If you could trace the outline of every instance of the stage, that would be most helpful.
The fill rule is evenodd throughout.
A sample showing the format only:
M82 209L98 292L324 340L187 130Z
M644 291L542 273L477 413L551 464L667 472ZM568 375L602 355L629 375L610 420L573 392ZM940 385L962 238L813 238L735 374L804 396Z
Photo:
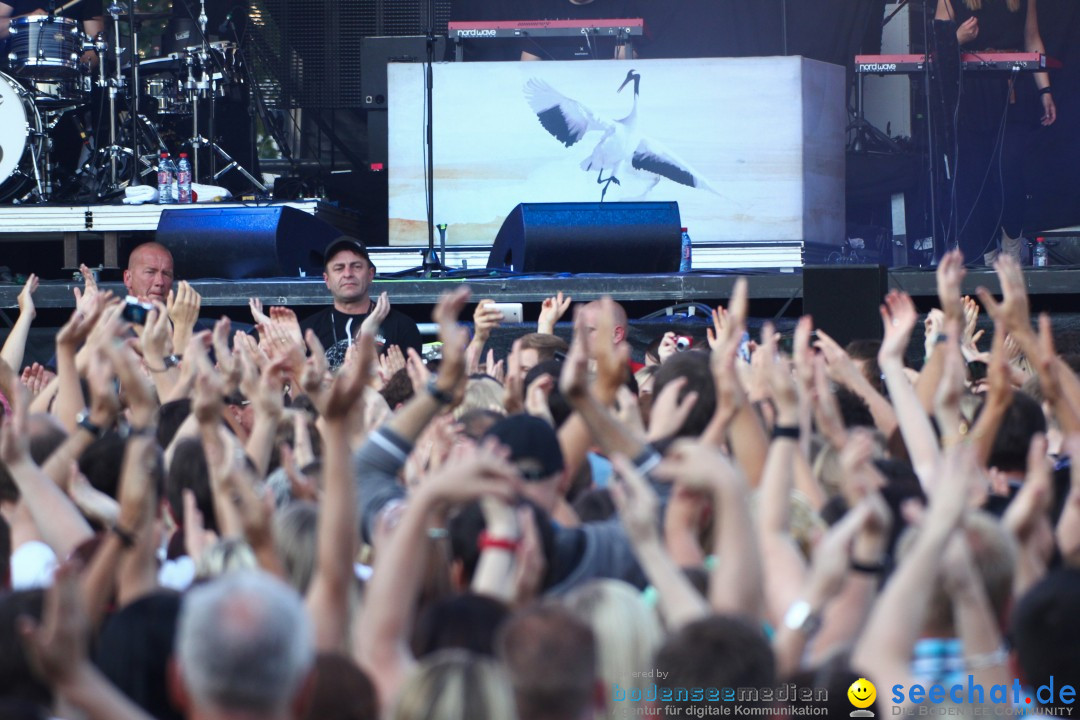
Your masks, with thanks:
M581 302L608 295L625 305L696 303L711 305L728 301L737 278L748 277L750 301L772 304L793 301L792 311L800 310L803 284L801 272L703 271L680 274L658 275L616 275L604 274L501 276L453 276L445 278L376 278L371 293L387 292L395 306L431 306L443 291L466 283L472 287L474 298L493 298L501 302L536 304L559 290ZM250 297L260 298L266 305L282 305L300 308L329 304L330 296L321 279L287 278L255 280L191 280L193 286L202 296L202 308L245 308ZM1080 267L1039 269L1025 269L1029 294L1044 302L1065 301L1080 293ZM916 268L889 270L888 287L904 290L921 303L936 304L936 284L933 270ZM72 290L82 284L71 281L43 281L34 297L38 309L58 309L74 307ZM1001 291L995 273L987 268L968 271L962 292L972 296L981 285L996 293ZM0 309L16 308L20 284L0 283ZM105 282L102 287L123 295L123 284Z

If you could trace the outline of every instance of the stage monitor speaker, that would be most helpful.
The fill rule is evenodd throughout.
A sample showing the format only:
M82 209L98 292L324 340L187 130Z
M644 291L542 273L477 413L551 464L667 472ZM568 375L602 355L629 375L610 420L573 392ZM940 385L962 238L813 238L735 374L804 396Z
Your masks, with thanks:
M488 268L510 269L515 272L633 273L666 273L678 271L681 253L681 224L678 204L674 202L618 202L614 203L520 203L506 218L496 238L487 263Z
M857 339L882 339L882 329L879 308L888 290L887 268L880 265L828 265L824 266L806 266L803 270L803 313L812 315L815 327L820 328L842 345Z
M328 244L342 233L331 225L295 208L284 206L267 207L170 209L161 212L156 239L173 253L176 277L185 279L204 278L238 279L284 277L308 275L322 276L323 266L322 252Z

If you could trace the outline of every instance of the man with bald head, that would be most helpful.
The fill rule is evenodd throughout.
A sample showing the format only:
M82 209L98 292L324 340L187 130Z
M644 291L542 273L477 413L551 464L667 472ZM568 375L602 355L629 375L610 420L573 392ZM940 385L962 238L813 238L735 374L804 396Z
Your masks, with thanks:
M129 295L137 297L140 301L147 302L157 301L165 303L173 284L174 276L173 258L170 251L164 246L156 242L148 242L136 247L130 254L127 268L123 274L123 281Z
M594 356L594 340L603 308L601 301L592 301L581 306L579 320L583 325L586 331L590 358ZM625 310L619 303L612 301L611 305L613 315L612 319L613 331L611 340L616 347L627 340L628 318Z

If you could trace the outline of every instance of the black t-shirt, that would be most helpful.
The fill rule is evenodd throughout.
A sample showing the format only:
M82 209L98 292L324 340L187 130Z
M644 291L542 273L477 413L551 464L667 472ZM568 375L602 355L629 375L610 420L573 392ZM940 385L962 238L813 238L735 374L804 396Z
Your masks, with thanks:
M530 19L563 20L580 20L640 18L642 14L637 0L594 0L581 6L568 0L533 0ZM561 38L525 38L520 43L521 50L545 60L610 59L615 57L616 40L610 36L592 37L584 36Z
M303 320L300 325L303 330L312 329L326 350L327 359L332 369L339 367L343 362L351 340L359 334L361 324L367 317L368 313L351 315L338 311L331 306ZM376 342L381 348L396 344L403 352L408 348L414 348L418 353L422 351L422 339L416 323L403 313L392 308L378 331Z

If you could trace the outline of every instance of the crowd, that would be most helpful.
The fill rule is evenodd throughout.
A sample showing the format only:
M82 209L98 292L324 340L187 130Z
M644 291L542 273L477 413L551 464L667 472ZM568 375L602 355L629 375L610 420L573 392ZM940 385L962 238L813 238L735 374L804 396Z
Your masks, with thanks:
M626 312L609 298L576 306L560 293L543 302L537 331L519 338L505 359L484 350L502 317L487 300L477 303L467 330L468 288L443 295L432 312L442 346L438 362L385 340L389 299L358 297L375 268L327 265L331 295L351 293L349 323L330 330L342 362L332 370L325 342L286 308L252 306L257 333L234 332L227 317L200 331L198 293L174 279L167 250L152 244L133 254L125 282L128 292L153 306L141 325L125 321L124 301L97 287L88 271L71 317L56 335L55 368L22 367L36 278L19 295L20 315L0 353L0 717L11 719L360 720L574 720L651 715L862 715L1059 713L1073 706L1080 659L1080 476L1068 459L1080 446L1080 357L1057 351L1048 317L1032 325L1022 270L1007 256L996 264L1004 297L962 298L963 259L954 251L937 267L938 307L925 318L926 358L918 369L904 361L919 315L910 297L894 290L882 306L883 339L841 346L801 317L787 354L770 324L747 342L747 281L713 315L707 346L683 351L672 333L658 339L640 366L630 358ZM552 333L563 316L574 321L569 344ZM989 339L975 331L982 311L994 322Z

